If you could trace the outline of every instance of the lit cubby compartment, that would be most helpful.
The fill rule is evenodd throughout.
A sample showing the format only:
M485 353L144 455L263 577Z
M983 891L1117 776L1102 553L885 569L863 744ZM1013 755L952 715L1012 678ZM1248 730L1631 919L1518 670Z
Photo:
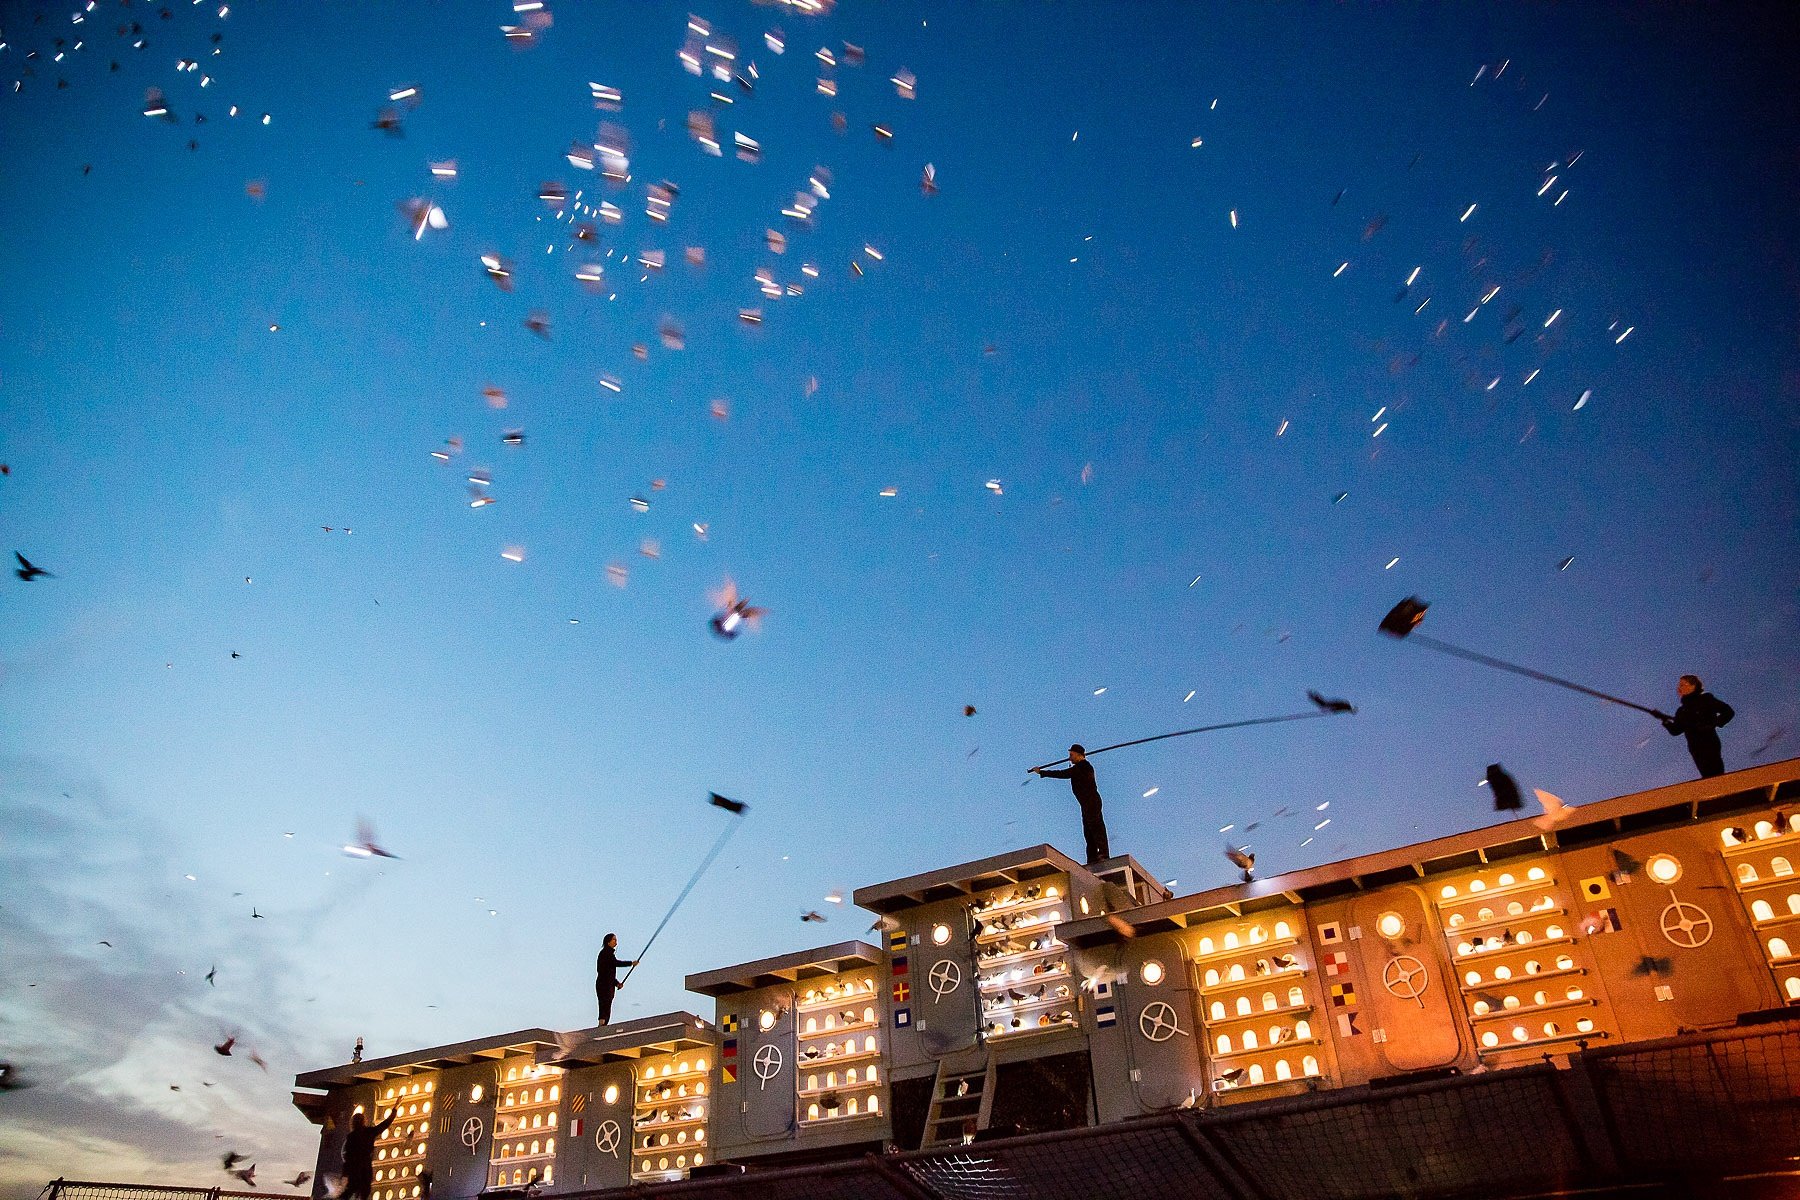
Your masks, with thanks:
M528 1059L511 1058L503 1061L498 1068L490 1168L490 1187L519 1187L535 1182L545 1185L553 1183L564 1070L559 1066L535 1064Z
M432 1075L416 1074L397 1080L386 1080L376 1086L374 1113L365 1114L371 1122L378 1120L390 1109L395 1113L394 1121L375 1141L374 1167L371 1200L411 1200L424 1194L419 1176L428 1149L437 1080Z
M706 1162L708 1096L712 1053L701 1048L647 1056L638 1062L635 1084L632 1178L641 1181L676 1179Z
M1591 967L1578 921L1563 889L1546 864L1523 862L1448 879L1432 886L1451 961L1478 1050L1485 1059L1517 1052L1541 1054L1545 1047L1563 1043L1601 1040L1614 1036L1606 1011L1590 985Z
M973 923L983 1034L990 1041L1032 1033L1075 1027L1078 1008L1068 965L1067 949L1054 934L1055 925L1070 918L1067 877L1059 875L993 889L973 899L967 907Z
M1781 998L1789 1004L1800 1004L1800 877L1794 865L1800 858L1800 815L1771 814L1725 827L1720 834L1721 850Z
M1298 933L1304 923L1300 909L1294 908L1202 925L1190 947L1197 975L1211 1086L1217 1094L1268 1089L1322 1078L1321 1047L1313 979L1300 947Z
M797 1119L804 1125L821 1125L883 1114L885 1081L880 1044L881 1003L873 970L861 969L811 981L796 995L797 1041Z

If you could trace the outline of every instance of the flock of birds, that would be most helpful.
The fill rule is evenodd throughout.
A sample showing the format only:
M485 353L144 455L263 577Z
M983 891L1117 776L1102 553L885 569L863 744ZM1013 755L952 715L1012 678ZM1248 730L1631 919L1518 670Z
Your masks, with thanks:
M1482 205L1472 200L1448 210L1446 218L1468 228L1451 271L1419 261L1394 281L1393 305L1408 307L1414 320L1406 348L1388 350L1393 373L1408 371L1433 352L1446 356L1474 393L1495 405L1503 394L1534 397L1552 381L1537 382L1578 335L1624 345L1637 329L1628 317L1589 321L1572 309L1536 300L1532 292L1555 260L1548 250L1524 267L1506 267L1502 250L1476 231ZM620 89L597 81L589 85L593 109L608 114L594 135L575 137L555 167L593 176L593 189L545 179L534 190L563 255L573 257L573 285L591 296L611 291L620 277L642 282L670 268L668 250L600 251L601 242L630 218L627 196L642 199L641 222L651 233L665 224L684 193L678 180L637 181ZM680 119L697 154L756 165L765 156L762 140L730 125L759 92L768 66L789 54L790 37L777 27L742 37L693 15L673 38L672 67L701 81L704 96ZM836 186L831 171L819 165L809 173L759 236L767 256L748 279L743 303L727 316L746 328L771 320L775 306L826 286L827 254L840 257L832 277L864 278L886 259L875 238L854 237L849 253L801 254ZM206 14L218 24L203 37L204 57L176 59L176 80L146 86L142 115L160 124L204 126L210 117L196 90L190 103L170 95L185 85L213 94L231 4L213 0L188 6L122 1L130 16L113 24L115 43L136 55L148 52L184 7ZM55 73L57 89L69 87L68 67L95 48L87 33L102 25L95 0L86 0L72 11L69 31L49 35L39 14L11 90L16 94ZM839 41L813 50L810 65L833 134L849 133L853 74L871 62L868 47ZM393 200L415 242L450 233L446 188L460 175L454 158L424 164L433 191ZM709 631L726 643L755 628L768 613L727 578L714 596ZM419 84L391 87L376 105L369 132L403 144L409 118L425 100ZM497 35L523 51L550 37L554 22L546 0L517 0ZM1518 184L1549 208L1563 206L1583 151L1573 147ZM1360 257L1379 258L1372 245L1396 239L1387 212L1350 221L1352 248L1329 273L1331 281L1354 275ZM636 361L685 349L688 335L680 323L665 317L630 348ZM523 267L496 251L483 251L471 265L502 291L512 292ZM459 472L470 509L485 510L500 500L491 468ZM1525 803L1518 783L1496 763L1486 775L1496 810L1519 811ZM355 858L396 859L365 820L341 851ZM1566 376L1557 381L1557 407L1572 415L1592 404L1595 389ZM1242 838L1226 843L1223 855L1247 883L1255 878L1257 849ZM884 77L899 102L915 100L920 84L915 73L897 62ZM885 114L866 114L864 137L891 148L900 123ZM800 19L829 14L830 0L774 0L773 7ZM555 337L555 315L535 308L521 322L525 334L545 341ZM1553 794L1535 790L1546 830L1567 819L1569 808ZM1371 414L1367 437L1379 447L1400 415L1398 405ZM1493 88L1509 76L1510 60L1482 65L1468 86ZM445 469L466 453L465 438L453 434L429 453ZM221 1168L248 1186L255 1186L256 1164L227 1151ZM58 578L16 550L16 578L25 583ZM1314 692L1307 695L1323 715L1353 714L1355 705ZM941 183L935 162L923 162L917 180L922 196L938 195ZM509 424L498 435L506 451L525 451L526 430ZM1230 823L1219 832L1251 833L1263 822L1307 815L1285 807L1238 830ZM622 369L600 373L597 386L616 395L628 386ZM0 1092L28 1085L12 1065L0 1062ZM507 390L489 385L482 398L495 413L509 407ZM647 512L663 480L628 501L634 512ZM625 588L630 568L618 560L605 568L609 583ZM697 267L707 261L707 247L689 244L678 259ZM218 1056L232 1058L239 1042L234 1033L212 1046ZM660 559L663 547L647 538L636 549L641 559ZM273 120L222 103L226 119ZM501 552L507 562L523 562L525 547L508 543ZM708 410L712 420L729 421L729 405L715 400ZM1311 816L1315 835L1331 822L1320 803ZM244 186L251 199L263 199L267 184L253 179ZM706 542L712 524L695 520L692 535ZM1537 418L1526 411L1522 441L1533 435ZM808 908L799 920L824 923L826 914ZM1340 210L1350 190L1331 196L1328 209ZM1006 493L1000 479L981 485L998 497ZM286 1186L304 1187L311 1173L299 1172ZM1240 209L1231 206L1225 219L1238 229ZM1520 87L1533 112L1545 104ZM1274 436L1286 437L1292 422L1283 418ZM8 30L0 30L0 52L11 47ZM324 532L351 534L351 528L324 524ZM246 1050L249 1061L267 1071L261 1055ZM878 496L894 500L899 488L889 485ZM200 149L196 131L187 149Z

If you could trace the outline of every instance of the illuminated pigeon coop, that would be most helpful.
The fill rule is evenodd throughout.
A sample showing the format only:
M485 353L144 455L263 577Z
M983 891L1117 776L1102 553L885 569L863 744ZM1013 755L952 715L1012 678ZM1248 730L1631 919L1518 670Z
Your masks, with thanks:
M1057 927L1072 918L1131 909L1138 900L1127 887L1107 880L1050 846L1040 846L856 890L855 902L882 916L888 940L888 993L891 1000L896 1140L904 1147L960 1141L992 1128L1034 1130L1086 1125L1091 1119L1087 1004ZM1134 861L1120 857L1101 867L1120 866L1121 876L1166 895ZM1054 1060L1033 1074L1013 1065L1036 1059Z
M563 1068L524 1057L506 1060L499 1066L492 1147L489 1170L489 1189L521 1187L535 1183L548 1187L556 1183L555 1161L557 1153L563 1097Z
M638 1063L635 1070L631 1177L635 1181L653 1181L680 1178L708 1161L708 1120L713 1083L711 1074L714 1056L709 1047L696 1050L666 1051L650 1055Z
M1761 953L1772 973L1779 996L1787 1004L1800 1004L1800 873L1796 873L1795 862L1800 860L1800 815L1778 812L1731 824L1720 833L1721 852L1755 934ZM1649 872L1654 876L1656 864L1652 861Z
M822 1149L854 1154L880 1148L889 1136L886 1037L889 1004L884 982L884 957L877 947L852 941L688 976L687 989L715 998L721 1040L717 1077L722 1104L714 1123L718 1153L733 1158L818 1154Z
M322 1128L316 1177L341 1171L343 1141L351 1115L359 1109L375 1119L397 1106L396 1122L375 1142L373 1200L424 1200L423 1170L431 1172L431 1200L466 1200L497 1186L503 1163L509 1188L514 1168L520 1171L521 1187L534 1169L541 1180L561 1174L551 1168L562 1145L556 1126L564 1119L555 1103L535 1101L536 1079L532 1079L532 1100L520 1103L521 1071L529 1072L541 1055L555 1051L556 1033L534 1029L309 1072L296 1077L295 1104ZM533 1138L539 1143L536 1157L530 1152Z
M709 1129L718 1040L715 1028L693 1013L676 1012L608 1025L576 1040L553 1061L564 1070L569 1099L568 1138L556 1164L563 1187L588 1189L624 1187L632 1182L678 1178L712 1160Z
M393 1108L396 1120L376 1139L375 1146L372 1200L411 1200L423 1194L418 1172L425 1166L432 1128L432 1114L437 1083L434 1073L423 1073L377 1087L378 1102L369 1118L372 1122Z

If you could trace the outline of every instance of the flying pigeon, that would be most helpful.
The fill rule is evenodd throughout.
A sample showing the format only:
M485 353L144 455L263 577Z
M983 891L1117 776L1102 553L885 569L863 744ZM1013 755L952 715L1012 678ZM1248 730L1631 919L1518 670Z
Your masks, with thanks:
M221 1056L231 1056L236 1042L235 1036L228 1036L222 1043L216 1044L213 1048L216 1053Z
M54 575L34 565L21 554L15 550L15 557L20 565L14 573L22 580L28 582L36 578L42 577L55 578Z
M375 833L371 822L365 819L359 819L357 829L355 842L344 846L342 851L347 855L366 858L377 857L397 859L398 856L382 848L374 841Z
M735 640L743 631L746 625L754 625L766 613L765 609L750 605L747 599L738 595L734 583L729 578L716 598L721 607L708 622L715 635L724 640Z
M1353 714L1357 711L1354 705L1346 700L1325 697L1316 691L1310 690L1306 693L1309 700L1317 706L1322 712L1335 714L1339 713Z
M1498 763L1489 765L1486 771L1486 781L1492 794L1495 811L1517 811L1523 807L1522 796L1518 782Z
M1254 877L1253 873L1255 861L1255 855L1246 847L1240 848L1227 845L1225 852L1226 858L1243 872L1243 880L1247 883L1253 881Z
M297 1188L303 1186L312 1179L312 1173L307 1171L300 1171L294 1179L288 1181L284 1181L286 1186Z

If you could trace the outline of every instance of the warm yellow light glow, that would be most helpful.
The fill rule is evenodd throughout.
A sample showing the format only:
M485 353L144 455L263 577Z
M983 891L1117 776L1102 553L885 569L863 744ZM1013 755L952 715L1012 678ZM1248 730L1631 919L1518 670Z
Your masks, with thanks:
M1141 976L1144 983L1153 986L1160 983L1164 977L1164 971L1163 964L1154 960L1145 963L1141 969Z
M1680 863L1672 856L1665 854L1654 855L1648 862L1646 869L1651 878L1662 884L1671 884L1680 878L1682 871Z
M765 1032L771 1029L775 1023L776 1019L775 1012L765 1009L760 1012L758 1020L759 1028Z
M1405 932L1405 923L1402 917L1396 912L1389 911L1380 915L1377 922L1377 927L1382 936L1390 939L1397 938Z
M944 945L950 940L951 932L947 925L940 923L933 927L931 935L933 943L940 946Z

